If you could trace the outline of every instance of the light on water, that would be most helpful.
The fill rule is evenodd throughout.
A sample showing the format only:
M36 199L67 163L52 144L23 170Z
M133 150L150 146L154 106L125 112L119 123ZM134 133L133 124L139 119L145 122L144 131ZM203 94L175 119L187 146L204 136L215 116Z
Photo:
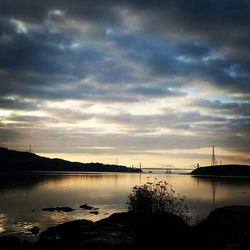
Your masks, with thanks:
M206 217L211 210L217 207L229 205L250 205L249 197L250 191L250 179L197 178L187 175L171 174L167 174L160 172L153 173L132 174L120 173L95 173L67 174L63 173L52 174L6 175L0 175L0 233L18 233L24 235L29 235L28 229L33 226L37 226L43 230L50 226L64 222L79 219L89 219L95 221L108 216L112 213L126 211L128 196L134 186L146 183L147 181L162 180L166 181L170 184L176 192L186 196L185 202L191 210L193 216L190 223L196 223ZM41 211L41 208L48 207L55 207L58 206L69 206L76 210L70 213L62 212L49 212ZM79 206L85 203L99 208L99 215L90 214L89 211L80 209Z

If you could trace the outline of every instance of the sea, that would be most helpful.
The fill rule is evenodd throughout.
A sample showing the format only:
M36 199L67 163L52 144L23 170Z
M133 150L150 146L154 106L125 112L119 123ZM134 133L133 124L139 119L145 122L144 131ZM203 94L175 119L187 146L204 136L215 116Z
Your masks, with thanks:
M244 178L194 177L189 174L191 170L187 169L171 169L171 171L162 169L143 169L143 173L129 173L75 172L46 172L18 174L0 174L0 235L16 235L25 238L34 239L38 236L33 236L29 230L34 226L38 226L41 232L49 227L65 222L80 219L88 219L94 221L102 219L109 216L114 213L127 211L127 207L128 197L134 186L144 184L148 182L166 181L175 191L175 193L184 196L184 202L188 207L192 215L189 224L196 224L206 218L213 209L225 206L234 205L250 205L250 179ZM42 208L53 207L57 207L67 206L73 208L74 212L54 212L42 211ZM87 204L99 209L97 214L91 214L89 210L80 209L81 204Z

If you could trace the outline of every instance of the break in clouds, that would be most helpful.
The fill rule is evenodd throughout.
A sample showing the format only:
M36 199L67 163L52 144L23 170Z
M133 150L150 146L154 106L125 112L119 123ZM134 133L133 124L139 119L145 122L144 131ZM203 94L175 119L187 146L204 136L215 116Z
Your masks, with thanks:
M214 144L220 151L220 157L226 162L249 163L250 130L250 35L249 31L250 17L250 3L246 0L235 0L217 1L211 0L193 1L111 1L84 0L60 1L0 0L0 132L1 146L22 150L32 144L35 152L53 155L59 153L81 155L84 162L89 155L92 160L112 161L119 155L126 165L134 160L142 161L147 167L171 159L173 164L184 166L200 161L209 164L210 148Z

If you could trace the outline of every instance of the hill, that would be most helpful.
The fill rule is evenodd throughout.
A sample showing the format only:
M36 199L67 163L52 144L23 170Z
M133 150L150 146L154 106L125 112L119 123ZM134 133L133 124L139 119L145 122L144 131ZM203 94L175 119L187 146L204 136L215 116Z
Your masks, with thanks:
M96 163L88 163L72 162L60 159L53 159L45 157L42 157L33 153L16 151L0 147L0 173L8 172L9 173L15 172L36 171L82 171L105 172L141 172L140 169L129 168L125 166L112 165L108 164Z
M211 166L201 167L194 170L190 173L191 175L204 176L242 176L240 177L249 176L250 178L250 166L248 165L244 165L231 164L227 165Z

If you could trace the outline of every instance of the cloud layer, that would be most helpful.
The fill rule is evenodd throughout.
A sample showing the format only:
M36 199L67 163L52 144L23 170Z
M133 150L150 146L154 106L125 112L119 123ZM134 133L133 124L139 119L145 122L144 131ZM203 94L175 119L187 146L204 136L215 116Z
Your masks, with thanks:
M250 20L250 5L248 0L236 1L232 0L220 1L211 0L193 1L150 1L100 1L96 0L48 1L35 2L28 0L13 1L1 0L0 5L0 133L1 145L18 149L25 149L31 142L39 153L52 154L82 154L82 161L96 159L104 161L118 156L127 164L139 159L149 167L159 162L171 161L178 166L188 165L200 158L203 164L209 163L209 155L208 146L215 145L220 149L221 159L230 162L249 162L250 130L250 101L250 35L248 31Z

